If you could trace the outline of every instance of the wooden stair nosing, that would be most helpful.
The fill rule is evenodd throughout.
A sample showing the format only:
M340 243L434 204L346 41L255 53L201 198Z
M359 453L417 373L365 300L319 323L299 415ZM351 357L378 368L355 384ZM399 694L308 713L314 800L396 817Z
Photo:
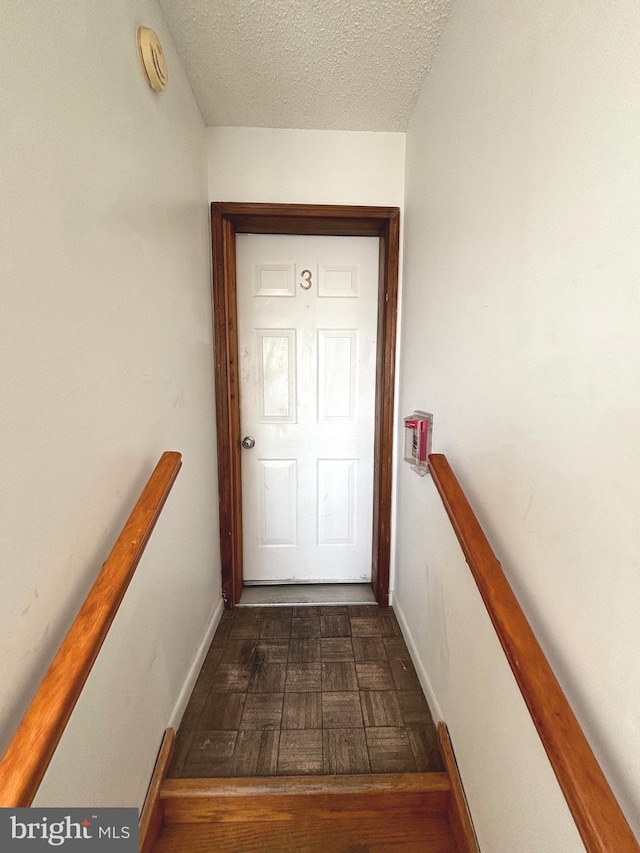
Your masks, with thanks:
M452 789L446 773L386 774L361 776L281 777L218 779L166 779L160 793L163 808L165 824L181 823L253 823L299 821L301 816L318 821L355 818L361 821L373 820L383 811L412 820L435 814L446 815Z
M364 791L451 791L451 784L447 772L399 773L285 776L239 777L165 778L159 795L164 799L175 797L235 796L249 793L253 796L268 795L275 793L360 793Z

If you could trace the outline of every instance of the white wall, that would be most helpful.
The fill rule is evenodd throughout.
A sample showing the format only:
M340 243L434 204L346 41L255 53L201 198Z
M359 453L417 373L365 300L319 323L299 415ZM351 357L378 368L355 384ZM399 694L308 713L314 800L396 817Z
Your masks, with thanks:
M253 128L217 127L207 129L209 165L209 197L213 201L402 206L404 194L405 133L389 133L294 130Z
M458 0L409 130L407 148L401 409L424 408L435 412L435 451L447 453L636 832L640 833L640 687L638 675L640 573L638 564L640 519L640 241L640 112L640 71L636 51L640 10L633 0L621 0L607 13L593 0L524 2ZM484 851L573 850L551 786L530 774L528 733L518 725L507 725L508 748L499 745L503 735L477 706L488 693L500 707L503 681L483 638L480 597L471 598L452 551L442 540L447 521L434 506L433 486L405 469L400 475L396 596L453 737ZM479 633L462 667L453 660L462 632ZM455 706L464 682L470 687L464 709ZM537 790L525 815L520 810L532 786ZM498 789L489 807L483 801L493 785Z
M2 417L1 442L0 638L2 681L0 696L0 750L5 746L163 449L183 452L184 465L159 524L41 790L38 802L56 805L140 805L159 744L220 597L205 144L204 125L154 0L4 4L1 11L0 178L3 212L0 222L0 344ZM170 84L161 96L150 91L139 67L134 34L139 23L158 29L168 57Z
M488 616L481 602L473 579L431 478L420 479L410 470L401 474L401 509L404 525L414 524L420 530L424 543L422 552L415 555L418 565L408 589L405 559L399 560L398 585L394 606L412 653L416 655L419 673L435 718L447 721L482 853L584 853L584 849L547 757ZM406 539L401 535L398 541L401 554L406 554Z

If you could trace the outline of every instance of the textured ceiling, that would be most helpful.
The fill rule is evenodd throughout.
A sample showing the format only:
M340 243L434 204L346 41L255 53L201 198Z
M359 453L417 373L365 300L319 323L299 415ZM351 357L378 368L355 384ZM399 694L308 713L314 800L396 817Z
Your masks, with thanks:
M453 0L159 0L206 123L213 126L256 126L290 128L395 131L405 130L429 69Z

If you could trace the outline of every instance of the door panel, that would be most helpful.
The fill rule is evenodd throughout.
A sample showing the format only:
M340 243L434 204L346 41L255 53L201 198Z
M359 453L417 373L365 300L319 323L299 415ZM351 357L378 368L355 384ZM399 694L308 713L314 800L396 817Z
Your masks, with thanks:
M356 512L355 503L355 480L358 460L338 459L318 459L318 488L317 497L318 545L355 545Z
M318 423L354 422L357 415L356 381L357 375L358 336L357 330L318 330Z
M256 348L258 373L257 388L260 395L257 414L259 420L264 423L294 423L296 416L296 333L294 329L276 329L268 330L258 329L256 333Z
M242 434L255 437L255 447L242 451L244 580L250 583L288 582L365 581L371 577L373 452L379 239L368 237L321 237L241 234L236 237L241 419Z
M258 507L256 532L260 546L297 546L297 460L264 460L258 459Z

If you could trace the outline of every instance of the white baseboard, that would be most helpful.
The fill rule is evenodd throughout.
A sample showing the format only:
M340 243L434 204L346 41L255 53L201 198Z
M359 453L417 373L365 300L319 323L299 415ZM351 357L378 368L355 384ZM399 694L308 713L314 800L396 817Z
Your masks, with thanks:
M221 598L210 615L204 637L198 649L167 726L177 730L187 706L211 643L224 609L224 602Z
M407 623L399 601L394 596L393 608L402 631L403 635L429 706L435 723L444 721L444 716L434 693L431 683L421 659L417 647Z

